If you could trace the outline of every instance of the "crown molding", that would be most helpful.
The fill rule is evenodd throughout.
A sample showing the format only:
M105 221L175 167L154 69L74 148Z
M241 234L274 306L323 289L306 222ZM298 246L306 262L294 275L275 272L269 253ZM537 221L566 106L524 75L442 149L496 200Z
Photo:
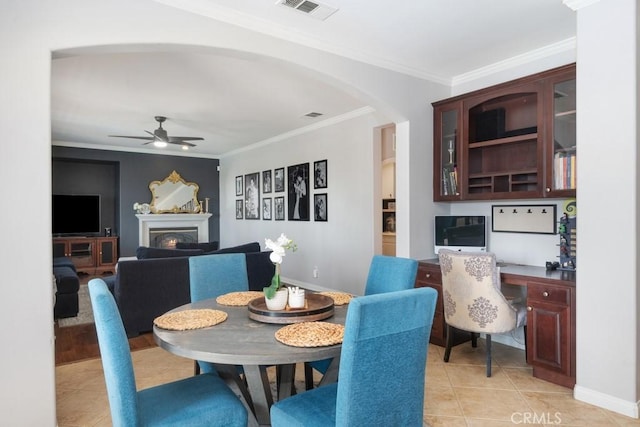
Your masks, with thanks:
M572 37L556 43L528 52L524 54L515 56L475 70L471 72L463 74L453 77L452 82L452 87L478 79L525 64L529 63L567 51L576 50L576 37Z
M236 150L230 151L220 156L222 158L235 155L249 151L300 135L319 129L327 127L377 111L372 107L366 106L335 117L330 118L304 127L293 130L241 148Z

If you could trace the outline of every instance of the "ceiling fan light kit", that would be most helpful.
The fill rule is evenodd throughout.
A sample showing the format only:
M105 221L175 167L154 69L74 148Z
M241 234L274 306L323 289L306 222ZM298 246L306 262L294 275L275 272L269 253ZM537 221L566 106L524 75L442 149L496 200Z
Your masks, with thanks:
M159 123L159 127L153 133L145 130L150 136L136 136L114 135L108 135L111 137L138 139L147 141L142 145L153 143L154 146L158 148L163 148L170 144L180 145L183 150L187 150L191 147L195 147L196 145L187 141L203 140L203 137L169 137L166 130L162 127L162 123L166 121L167 118L163 116L155 116L155 120Z

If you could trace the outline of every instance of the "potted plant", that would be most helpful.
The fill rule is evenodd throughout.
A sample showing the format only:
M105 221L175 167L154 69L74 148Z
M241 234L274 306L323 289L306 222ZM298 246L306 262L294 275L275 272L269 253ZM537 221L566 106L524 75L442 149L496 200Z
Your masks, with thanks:
M269 286L263 288L267 308L274 310L280 310L285 308L288 294L286 289L283 288L280 280L281 264L285 255L287 250L295 251L297 248L296 244L282 233L275 242L270 239L265 239L266 247L271 250L270 259L275 264L275 273Z

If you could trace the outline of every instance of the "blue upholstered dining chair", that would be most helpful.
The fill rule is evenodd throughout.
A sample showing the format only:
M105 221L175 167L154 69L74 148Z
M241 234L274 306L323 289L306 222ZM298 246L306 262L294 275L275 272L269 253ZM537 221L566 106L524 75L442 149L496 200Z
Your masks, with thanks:
M352 299L348 308L341 354L338 382L313 389L275 403L271 409L271 421L273 427L366 426L422 426L427 352L437 297L437 290L426 287L366 296Z
M414 287L417 273L418 263L416 260L407 258L379 255L375 255L372 259L370 266L364 294L368 295L410 289Z
M190 294L192 303L206 299L215 298L230 292L240 292L249 290L248 278L246 264L246 257L244 253L231 253L227 254L223 254L192 256L189 260ZM207 362L197 361L195 367L195 373L205 372L206 373L215 372L214 366Z
M526 324L527 312L524 304L510 303L501 292L500 275L496 266L496 255L488 252L463 252L444 249L440 249L439 254L439 262L442 274L443 298L444 312L446 327L446 344L444 356L444 361L448 363L453 345L454 328L471 333L473 347L477 347L477 338L480 333L485 333L486 357L486 376L491 377L491 335L509 332L524 325L526 341Z
M246 409L238 398L217 375L209 374L196 376L137 391L129 345L123 324L114 299L103 279L92 279L89 283L89 289L99 344L111 413L112 425L121 427L190 425L188 426L246 426L248 417Z
M415 286L418 264L417 260L406 258L381 255L374 255L371 262L365 287L365 295L370 295L388 292L411 289ZM326 372L331 362L331 358L322 360L305 363L305 389L310 390L313 386L313 368L323 374Z

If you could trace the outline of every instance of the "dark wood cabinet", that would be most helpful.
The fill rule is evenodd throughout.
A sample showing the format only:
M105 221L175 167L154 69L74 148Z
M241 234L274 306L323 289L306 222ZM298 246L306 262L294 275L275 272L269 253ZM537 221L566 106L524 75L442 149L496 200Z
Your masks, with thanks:
M115 272L115 266L117 262L117 237L61 237L53 239L53 257L60 257L64 256L70 258L76 268L77 273L96 274L101 274L108 271Z
M430 343L441 346L445 346L446 342L446 325L444 317L444 312L442 294L442 278L440 266L432 262L420 262L418 268L416 279L415 287L430 287L434 289L438 292L438 296L430 338ZM454 344L457 345L463 342L469 341L471 337L469 333L457 330L454 330Z
M575 271L548 271L542 267L509 265L501 268L501 283L527 287L527 361L533 366L533 376L570 388L575 385L575 356L576 350L575 333L576 329L575 312ZM415 287L432 287L438 292L438 296L430 339L431 344L446 346L446 328L442 297L442 275L437 259L419 261ZM470 334L457 330L453 340L455 345L470 340Z
M558 72L545 79L545 121L547 125L545 131L546 147L545 159L546 185L544 190L547 197L576 197L576 151L577 147L576 140L576 77L575 66L562 72Z
M442 295L442 286L441 273L439 265L423 263L419 263L415 287L429 287L434 288L438 293L438 297L433 322L430 339L431 343L441 346L445 346L445 326L443 306Z
M573 64L434 103L434 201L517 199L528 199L548 197L575 197L575 64Z
M570 287L552 285L547 283L529 282L527 286L527 307L528 313L527 322L528 326L527 335L527 357L529 362L533 367L535 376L572 388L575 384L575 296L574 289Z
M117 262L117 247L118 237L101 237L96 239L97 250L95 274L99 275L108 272L115 273L115 266Z
M434 200L443 201L453 201L460 200L462 188L460 183L465 181L466 175L461 167L462 135L462 100L456 99L449 102L445 101L434 104L434 153L433 188Z

